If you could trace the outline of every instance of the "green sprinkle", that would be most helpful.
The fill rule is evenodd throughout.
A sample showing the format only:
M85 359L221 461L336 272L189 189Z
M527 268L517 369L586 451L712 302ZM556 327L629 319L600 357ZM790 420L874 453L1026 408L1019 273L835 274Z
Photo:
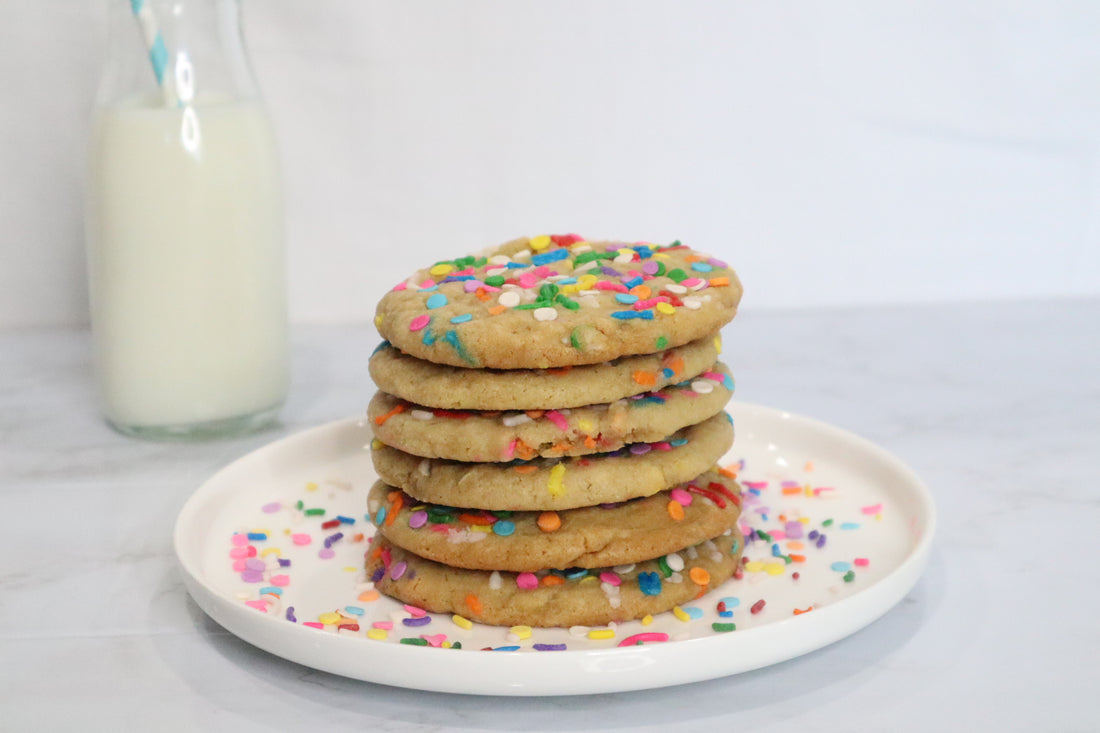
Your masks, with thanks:
M577 266L596 260L605 259L613 259L616 255L615 253L601 252L586 252L577 256L574 261L574 265Z
M406 644L420 646L427 646L429 642L425 639L421 638L406 637L399 640L401 644Z
M305 510L304 513L305 516L323 516L325 513L325 509L321 508L311 508Z
M572 330L570 337L570 343L576 350L583 351L584 349L583 341L580 337L580 328L577 327Z
M772 542L772 538L770 534L769 534L764 531L757 529L757 535L766 542Z
M570 310L576 311L580 309L580 305L576 302L563 294L558 294L555 299L555 302Z
M843 577L844 582L852 582L855 578L855 574L853 570L849 570Z
M452 643L451 648L454 649L461 649L462 647L461 642L457 641L456 641Z
M514 307L514 310L532 310L548 306L547 304L542 302L535 302L533 303L521 304Z
M538 301L552 301L559 292L559 289L557 285L550 283L546 283L539 287Z
M717 632L731 632L736 630L736 626L735 623L731 623L714 622L712 625L712 629Z
M658 350L663 350L667 346L668 342L668 338L664 336L661 336L657 338L655 345Z
M657 270L654 276L662 276L666 274L666 268L664 264L659 260L657 260Z
M671 568L668 564L664 555L657 560L659 569L665 579L671 577L673 572Z
M685 271L679 268L677 268L668 272L667 275L670 279L677 283L681 282L688 277Z
M484 280L485 284L490 286L497 287L503 286L505 282L505 278L500 275L494 275L485 278Z
M830 519L825 520L822 522L822 526L827 527L831 526L833 524L834 520L830 518Z
M298 500L295 505L297 510L301 511L304 507L304 503L302 500Z

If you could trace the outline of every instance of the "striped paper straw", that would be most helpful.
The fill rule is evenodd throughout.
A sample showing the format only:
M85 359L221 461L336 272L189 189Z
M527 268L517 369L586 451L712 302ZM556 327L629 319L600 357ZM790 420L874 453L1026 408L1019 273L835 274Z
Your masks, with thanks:
M162 90L166 104L174 107L178 104L173 95L169 86L164 83L169 59L168 52L156 18L151 7L143 0L130 0L133 12L138 21L142 31L145 43L158 85Z

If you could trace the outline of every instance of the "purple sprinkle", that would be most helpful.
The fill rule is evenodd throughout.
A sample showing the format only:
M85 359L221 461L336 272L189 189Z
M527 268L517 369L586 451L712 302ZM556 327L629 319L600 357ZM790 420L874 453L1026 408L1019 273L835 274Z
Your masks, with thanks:
M322 559L332 559L335 555L335 551L328 547L324 547L318 552L318 556Z
M248 569L242 571L240 576L242 581L249 583L257 583L263 581L263 572L258 570Z
M401 621L406 626L415 627L424 626L431 623L431 617L426 615L421 617L406 618Z
M285 618L292 623L296 623L297 619L294 613L294 608L295 607L291 606L286 609Z
M408 523L410 528L416 529L424 526L428 519L428 512L421 510L413 513L409 518Z
M250 570L261 571L266 570L266 564L264 560L256 557L245 559L245 567Z
M622 277L621 273L611 267L607 266L603 266L601 269L602 274L611 277Z
M651 451L652 447L648 444L642 443L637 444L632 444L629 449L631 454L636 455L643 455Z
M821 534L817 539L815 545L818 548L823 548L826 543L826 534Z
M555 644L539 643L533 644L533 649L537 651L564 651L568 647L563 643Z
M342 532L336 532L325 539L324 544L325 547L328 548L333 544L339 540L344 536Z
M392 580L398 580L404 575L407 569L407 563L403 561L399 561L392 566L390 572L390 576Z
M808 539L812 541L816 540L819 536L819 532L816 530L811 530L808 535Z
M711 257L708 261L708 264L715 268L728 269L728 264L716 258Z
M280 567L291 567L291 560L282 558L278 558L278 563Z
M799 539L803 537L803 526L801 522L797 521L788 521L785 525L785 534L788 539Z
M265 513L275 513L281 509L281 504L277 502L273 502L267 504L262 507L262 511Z
M372 572L371 582L377 583L382 579L385 574L385 569L381 567Z
M647 260L642 266L642 272L650 275L654 275L658 272L659 268L658 263L654 260Z

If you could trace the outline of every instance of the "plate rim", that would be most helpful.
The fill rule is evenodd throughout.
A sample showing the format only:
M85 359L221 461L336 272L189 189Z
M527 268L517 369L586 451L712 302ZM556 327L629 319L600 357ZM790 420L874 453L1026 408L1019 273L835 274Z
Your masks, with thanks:
M550 653L487 654L477 658L480 667L490 667L486 676L469 675L470 655L411 645L383 643L325 633L264 614L232 601L203 578L198 561L184 548L190 518L227 488L218 486L225 474L244 463L262 461L267 453L277 453L288 444L351 428L370 431L365 417L347 417L306 428L267 443L224 464L197 487L181 507L173 527L173 549L188 592L204 613L233 635L273 655L318 670L368 682L428 691L482 695L538 696L600 693L650 689L728 676L780 663L839 641L886 614L913 588L926 566L937 527L935 498L918 475L898 457L867 438L819 419L768 406L734 400L727 408L737 420L762 415L852 444L860 451L871 454L901 476L916 500L914 511L922 522L921 533L900 563L889 573L851 596L815 609L813 614L794 616L733 633L647 645L593 649L571 649ZM707 654L693 654L690 670L662 678L652 673L704 644ZM764 659L743 659L732 653L739 645L768 643L774 651ZM317 659L331 650L341 650L319 664ZM416 676L431 668L430 680ZM355 642L368 645L353 652ZM488 678L498 679L498 683L485 685ZM363 656L372 663L363 666Z

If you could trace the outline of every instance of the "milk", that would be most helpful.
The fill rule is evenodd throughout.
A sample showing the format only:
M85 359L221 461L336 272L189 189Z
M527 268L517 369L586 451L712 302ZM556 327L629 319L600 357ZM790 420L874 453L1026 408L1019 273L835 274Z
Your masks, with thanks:
M88 198L88 264L97 374L105 415L110 422L126 432L190 432L232 427L237 422L270 419L285 399L289 380L284 261L278 168L272 131L262 106L248 101L210 101L183 108L167 108L161 99L150 97L130 100L98 110L93 129Z

